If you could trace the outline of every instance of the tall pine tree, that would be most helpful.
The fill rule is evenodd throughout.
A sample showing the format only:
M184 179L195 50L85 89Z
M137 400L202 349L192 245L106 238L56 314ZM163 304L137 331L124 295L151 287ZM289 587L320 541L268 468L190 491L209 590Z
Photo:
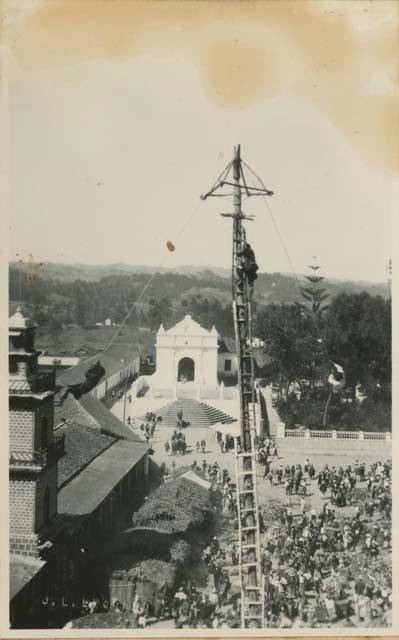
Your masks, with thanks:
M319 274L320 267L314 255L312 264L308 266L311 274L304 276L309 284L300 287L301 294L305 302L297 303L311 321L311 327L309 349L310 371L310 390L313 390L318 379L322 376L326 363L323 326L323 316L328 307L327 302L329 295L325 287L321 285L325 278Z

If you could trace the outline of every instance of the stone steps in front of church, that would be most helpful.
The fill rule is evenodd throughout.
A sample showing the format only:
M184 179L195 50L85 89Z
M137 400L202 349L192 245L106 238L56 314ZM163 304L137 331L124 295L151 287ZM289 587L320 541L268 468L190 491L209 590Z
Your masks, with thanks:
M201 402L210 421L211 425L220 422L229 424L236 421L236 419L222 411L203 402Z
M163 417L162 426L169 427L176 427L177 421L177 413L182 410L183 416L183 420L187 426L198 428L208 427L218 422L230 423L236 421L233 417L209 405L199 401L191 399L178 399L162 407L156 411L156 415Z

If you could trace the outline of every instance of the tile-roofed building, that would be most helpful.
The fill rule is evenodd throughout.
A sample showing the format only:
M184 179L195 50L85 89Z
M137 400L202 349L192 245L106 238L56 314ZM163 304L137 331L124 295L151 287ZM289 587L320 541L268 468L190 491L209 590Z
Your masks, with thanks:
M104 434L90 427L76 424L72 422L66 422L56 430L56 434L65 434L65 446L66 454L60 461L58 468L58 488L59 490L88 465L99 455L116 442L116 438Z
M140 438L126 425L121 421L108 409L104 406L102 402L93 397L89 394L79 397L79 402L83 408L87 411L96 422L97 426L102 432L107 433L115 437L134 442L142 442Z
M91 590L90 580L101 563L101 553L119 521L131 516L134 505L141 500L148 484L149 463L148 459L149 445L141 440L97 399L88 394L75 397L70 388L77 381L86 380L77 366L69 384L56 387L53 371L48 379L38 372L37 361L39 352L34 349L34 325L18 310L10 320L10 464L10 545L13 544L10 557L10 615L12 628L35 627L40 623L40 603L42 599L56 600L59 594L78 598ZM116 361L109 356L108 367L120 374Z
M119 440L110 445L77 475L59 490L59 512L74 516L82 516L92 514L112 493L120 483L136 466L143 458L148 451L148 444L141 442L127 442Z
M126 441L144 444L147 451L148 446L113 414L98 400L88 395L83 396L77 399L65 390L61 390L56 396L55 407L55 434L64 434L66 455L59 461L59 479L58 484L59 488L63 486L73 477L87 466L93 460L118 440L122 439ZM136 457L136 453L131 449L132 459ZM141 452L141 446L137 450Z
M77 365L58 373L58 382L63 386L72 388L76 390L87 381L86 375L90 368L99 363L103 370L102 374L95 383L95 387L90 392L91 395L99 399L103 398L107 393L115 387L120 384L130 376L138 375L140 368L140 357L138 351L130 349L128 350L126 346L116 345L112 345L107 352L99 352L86 359L81 359Z

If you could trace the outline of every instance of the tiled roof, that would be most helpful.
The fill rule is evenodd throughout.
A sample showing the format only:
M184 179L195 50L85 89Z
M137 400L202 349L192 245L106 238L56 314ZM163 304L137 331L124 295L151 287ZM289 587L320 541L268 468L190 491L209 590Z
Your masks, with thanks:
M128 472L144 455L149 448L146 443L136 442L117 441L100 455L95 458L83 471L69 482L65 487L61 488L58 494L58 513L78 516L91 514L105 499Z
M63 486L111 445L121 438L127 441L143 444L139 437L134 434L131 429L120 421L98 400L88 395L77 399L70 393L64 389L56 394L54 408L54 424L56 428L56 434L65 434L65 456L61 458L58 465L59 471L59 487Z
M117 439L101 432L98 422L83 407L77 399L70 393L57 393L55 401L54 422L57 435L65 434L65 455L59 460L58 467L59 472L58 479L58 486L60 487L87 465L92 460L109 446Z
M79 472L83 469L94 459L115 442L117 439L104 434L90 427L84 426L80 424L71 423L67 423L56 431L57 434L65 434L65 455L58 461L58 488L64 485Z
M105 407L101 401L87 394L79 398L79 402L81 405L91 416L98 428L107 433L113 436L133 442L143 442L128 426L123 424L110 410Z
M226 337L221 337L219 341L219 347L218 352L221 353L236 353L236 347L235 340L234 338Z
M54 408L54 426L56 427L63 422L68 421L91 427L95 429L99 429L97 422L83 407L77 399L67 390L63 389L57 393L55 397Z

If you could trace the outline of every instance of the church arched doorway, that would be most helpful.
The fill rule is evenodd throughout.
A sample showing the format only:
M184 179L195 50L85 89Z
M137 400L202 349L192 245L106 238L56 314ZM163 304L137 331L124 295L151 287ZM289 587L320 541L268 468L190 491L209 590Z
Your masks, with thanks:
M195 364L193 359L189 357L184 357L179 360L178 367L177 378L179 382L188 382L194 380L195 372Z

